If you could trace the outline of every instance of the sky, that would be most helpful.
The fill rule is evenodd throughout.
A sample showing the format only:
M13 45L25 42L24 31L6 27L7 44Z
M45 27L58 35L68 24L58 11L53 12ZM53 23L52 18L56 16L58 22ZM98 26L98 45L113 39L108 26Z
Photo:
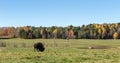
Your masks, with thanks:
M116 23L120 22L120 0L0 0L0 27L15 26L15 27L22 26L38 26L36 27L43 26L70 26L68 25L78 26L96 23L100 24L105 23Z

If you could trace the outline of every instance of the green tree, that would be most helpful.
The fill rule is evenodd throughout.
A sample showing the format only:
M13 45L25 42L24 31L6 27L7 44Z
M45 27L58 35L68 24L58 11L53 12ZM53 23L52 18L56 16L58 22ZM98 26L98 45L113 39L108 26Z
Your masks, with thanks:
M37 28L33 33L34 37L36 38L40 38L40 32Z
M19 37L22 38L27 39L28 38L27 35L28 35L26 31L23 29L21 29L19 33Z

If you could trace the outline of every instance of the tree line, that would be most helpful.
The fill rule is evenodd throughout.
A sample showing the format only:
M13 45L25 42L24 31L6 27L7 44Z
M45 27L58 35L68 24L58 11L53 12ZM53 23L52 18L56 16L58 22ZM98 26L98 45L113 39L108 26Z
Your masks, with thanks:
M65 38L74 39L120 39L120 23L116 23L108 24L107 23L101 24L94 24L96 23L92 24L84 25L80 26L76 26L70 25L66 27L60 27L56 26L46 27L39 26L41 27L28 26L18 27L0 27L0 38L17 38L30 39L34 39L38 38L49 39L53 38L56 39L67 39Z

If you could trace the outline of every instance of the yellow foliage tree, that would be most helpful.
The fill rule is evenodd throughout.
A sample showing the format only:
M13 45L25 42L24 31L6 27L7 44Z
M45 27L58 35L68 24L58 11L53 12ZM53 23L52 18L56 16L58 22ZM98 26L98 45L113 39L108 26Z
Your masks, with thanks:
M95 24L96 29L97 28L99 28L101 27L97 24Z
M118 39L118 33L116 31L113 35L114 40L115 39Z
M57 29L56 27L53 31L53 34L54 38L57 38Z
M57 29L54 29L53 33L57 33Z
M101 34L102 34L102 30L100 29L98 29L98 33Z

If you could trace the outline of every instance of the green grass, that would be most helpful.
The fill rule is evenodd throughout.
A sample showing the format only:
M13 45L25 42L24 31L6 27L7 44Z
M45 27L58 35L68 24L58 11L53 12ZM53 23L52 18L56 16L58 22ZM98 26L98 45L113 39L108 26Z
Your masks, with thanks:
M5 47L0 47L0 63L120 63L120 49L117 47L120 47L120 40L90 40L80 39L82 40L78 39L79 40L75 39L71 39L68 41L64 39L54 39L56 40L50 39L22 39L16 38L18 39L0 39L0 42L5 42L7 46ZM33 45L33 44L37 42L41 42L44 43L46 48L44 52L34 52ZM105 49L85 49L83 48L88 48L90 46L104 46L102 45L107 46L109 46L113 48ZM13 43L16 43L17 47L14 47ZM23 42L25 45L25 47L22 46Z

